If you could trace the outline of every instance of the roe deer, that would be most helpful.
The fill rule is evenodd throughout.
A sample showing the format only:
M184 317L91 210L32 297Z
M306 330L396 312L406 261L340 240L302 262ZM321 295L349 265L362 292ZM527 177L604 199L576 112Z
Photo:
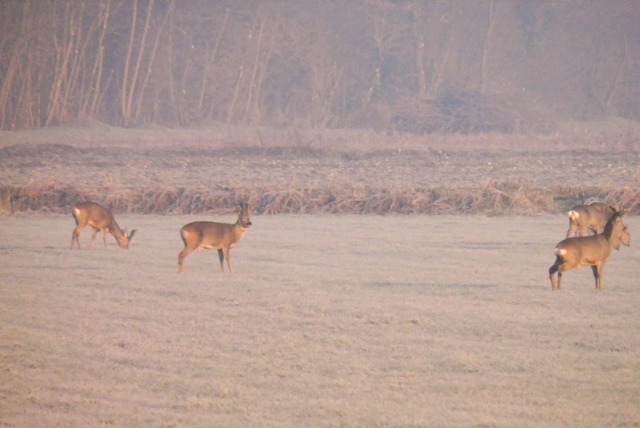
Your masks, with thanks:
M194 251L202 249L217 249L219 257L221 271L224 271L223 263L226 256L229 272L233 272L231 264L230 250L241 238L251 224L249 211L247 203L241 203L237 208L238 218L235 224L211 222L207 221L198 221L187 224L181 228L180 234L184 243L184 249L178 254L178 272L184 272L183 262L186 257Z
M122 230L118 225L111 211L98 203L90 202L75 204L72 214L76 222L76 226L72 232L71 249L73 249L74 241L80 249L79 239L79 235L84 228L88 225L93 228L89 249L91 249L95 240L98 231L102 231L105 249L107 248L107 233L112 233L121 249L127 249L131 240L137 230L133 230L128 235L126 229Z
M602 283L603 267L609 256L612 248L619 249L620 244L630 246L630 235L626 225L622 221L622 213L612 208L613 214L605 226L603 232L592 236L568 238L558 243L555 249L556 260L549 270L551 285L553 290L560 289L562 273L568 270L585 266L591 266L595 280L596 289L602 289ZM557 272L557 281L555 276Z
M566 235L567 238L574 234L577 236L585 236L587 229L592 231L595 234L602 233L607 222L614 213L614 208L604 203L595 202L585 205L576 205L568 212L569 222L569 228Z

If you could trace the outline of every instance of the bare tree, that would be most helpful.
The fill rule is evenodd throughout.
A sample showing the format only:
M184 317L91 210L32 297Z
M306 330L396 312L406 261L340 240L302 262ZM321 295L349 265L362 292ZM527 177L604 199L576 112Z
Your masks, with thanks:
M487 92L488 80L489 73L488 72L491 41L496 23L496 16L499 7L495 0L490 0L488 7L488 20L487 29L483 40L481 66L481 79L480 92L484 94Z
M489 107L491 115L503 111L486 104L509 98L515 103L518 96L528 96L542 111L548 104L571 113L582 109L585 117L604 114L640 118L640 105L638 85L640 41L640 9L635 2L580 2L580 7L563 2L530 2L419 0L355 0L337 9L333 3L308 1L303 5L284 2L190 0L186 3L173 0L93 0L73 1L4 0L0 9L0 129L13 129L62 123L77 118L96 118L112 124L132 126L147 122L187 126L205 119L252 126L272 123L319 127L360 126L413 111L413 121L446 120L451 102L470 102L469 108ZM483 110L476 117L487 117Z

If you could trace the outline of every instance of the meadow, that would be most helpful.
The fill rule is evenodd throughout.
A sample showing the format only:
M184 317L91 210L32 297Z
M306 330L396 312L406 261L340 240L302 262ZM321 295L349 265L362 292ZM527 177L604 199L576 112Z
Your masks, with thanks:
M547 270L554 260L553 247L566 231L567 221L564 215L516 216L467 216L257 215L245 237L232 251L235 273L220 273L215 251L199 251L186 258L186 272L177 274L177 255L183 246L178 233L181 225L208 215L118 215L120 226L139 229L129 250L120 250L111 236L106 251L99 237L95 249L88 251L89 230L81 236L82 250L68 250L74 220L67 214L0 216L0 319L0 373L0 425L10 427L37 426L93 427L108 426L184 427L203 426L546 426L640 426L640 314L637 309L640 249L634 245L633 234L640 226L637 216L625 219L632 232L632 246L614 252L605 268L604 290L596 293L590 268L565 273L562 291L551 291ZM233 214L215 217L232 222Z

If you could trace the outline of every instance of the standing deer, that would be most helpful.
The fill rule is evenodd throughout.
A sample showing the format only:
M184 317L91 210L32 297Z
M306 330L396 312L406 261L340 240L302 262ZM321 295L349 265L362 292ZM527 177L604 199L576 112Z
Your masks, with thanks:
M630 235L626 225L622 221L622 213L611 207L614 213L606 224L602 233L584 237L572 237L559 242L555 248L556 262L549 268L549 276L553 290L560 289L562 273L568 270L585 266L591 266L595 280L596 289L602 289L602 283L603 267L609 256L612 248L619 249L621 244L630 246ZM557 281L555 276L557 272Z
M131 240L136 232L136 230L132 230L128 235L126 229L122 230L118 225L111 211L98 203L90 202L75 204L72 214L76 222L76 226L72 232L71 249L73 249L74 241L80 249L79 239L79 235L84 228L88 225L93 227L89 249L91 249L95 240L98 231L102 232L105 249L107 248L107 233L112 233L121 249L127 249Z
M607 222L614 213L614 208L606 204L598 202L594 202L587 205L576 205L568 212L569 222L569 228L566 235L567 238L574 234L577 236L585 236L587 229L591 231L595 234L602 233Z
M194 251L202 249L217 249L219 258L221 271L224 271L223 263L226 256L229 273L233 272L231 264L230 250L242 237L245 232L252 224L250 220L250 215L247 203L240 203L237 208L238 218L235 224L211 222L207 221L198 221L187 224L181 228L180 234L184 243L184 249L178 254L178 261L179 273L184 271L183 263L185 258Z

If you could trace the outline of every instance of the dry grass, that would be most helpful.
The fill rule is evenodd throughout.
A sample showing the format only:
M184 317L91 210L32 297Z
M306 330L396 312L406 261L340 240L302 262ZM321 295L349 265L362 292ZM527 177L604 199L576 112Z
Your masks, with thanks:
M67 427L135 426L154 427L380 427L384 426L493 427L634 427L640 423L640 328L639 247L633 244L613 253L605 268L605 289L596 293L590 268L566 272L560 292L551 292L547 270L554 260L553 247L566 233L566 217L558 215L524 216L253 216L253 225L233 251L236 272L220 274L215 251L201 251L187 258L185 274L177 274L177 254L182 248L179 227L202 216L118 215L120 226L139 229L130 249L121 251L110 236L108 249L87 250L89 230L80 237L83 250L68 250L73 221L70 216L50 215L0 217L1 254L0 275L0 427L62 426ZM640 230L640 217L626 219L632 232ZM231 213L215 217L230 222L236 217Z
M373 188L346 184L321 188L282 190L271 190L267 188L239 188L187 189L180 187L171 187L131 189L121 187L76 189L71 187L42 186L10 187L0 189L0 194L4 195L4 212L70 212L73 204L79 201L90 200L101 203L118 213L166 214L223 213L232 209L240 201L247 201L255 214L279 214L446 214L533 215L563 211L570 205L580 203L585 197L584 191L571 188L543 189L526 187L518 183L489 180L484 186L476 188ZM589 199L617 205L629 215L640 215L640 191L625 187L616 189L590 189Z

